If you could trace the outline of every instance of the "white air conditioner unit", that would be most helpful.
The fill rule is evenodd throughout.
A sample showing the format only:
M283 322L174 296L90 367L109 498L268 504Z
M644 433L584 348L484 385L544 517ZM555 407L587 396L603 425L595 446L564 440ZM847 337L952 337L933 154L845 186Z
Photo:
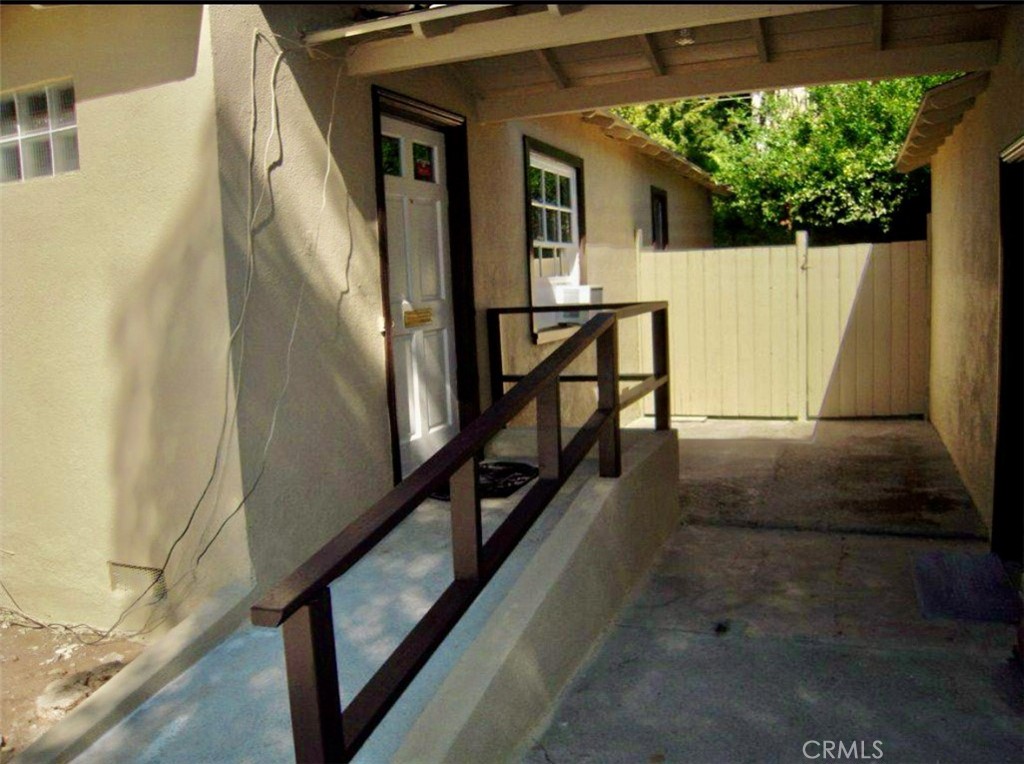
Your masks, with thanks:
M600 305L603 300L603 287L591 285L553 284L556 304L575 305ZM581 324L589 319L589 311L576 310L555 313L557 324Z

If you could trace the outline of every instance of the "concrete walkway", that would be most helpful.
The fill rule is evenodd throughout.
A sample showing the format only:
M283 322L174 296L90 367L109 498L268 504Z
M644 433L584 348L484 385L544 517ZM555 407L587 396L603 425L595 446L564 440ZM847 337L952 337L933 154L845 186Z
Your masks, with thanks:
M1016 762L1024 760L1024 705L1019 664L1010 659L1016 628L1005 624L924 619L919 612L912 571L917 555L938 550L986 552L982 526L936 434L926 422L825 422L820 424L687 422L681 425L680 500L684 521L648 578L586 668L579 673L524 760L531 764L578 762L791 762L859 759L892 762Z

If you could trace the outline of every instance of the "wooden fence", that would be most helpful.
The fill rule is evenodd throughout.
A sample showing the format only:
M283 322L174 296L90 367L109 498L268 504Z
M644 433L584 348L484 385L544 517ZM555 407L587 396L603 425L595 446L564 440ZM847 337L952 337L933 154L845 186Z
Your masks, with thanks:
M642 251L639 256L639 299L669 301L672 372L672 410L674 415L791 418L897 416L925 414L927 405L929 295L926 241L807 248L806 234L800 233L792 246L672 251Z

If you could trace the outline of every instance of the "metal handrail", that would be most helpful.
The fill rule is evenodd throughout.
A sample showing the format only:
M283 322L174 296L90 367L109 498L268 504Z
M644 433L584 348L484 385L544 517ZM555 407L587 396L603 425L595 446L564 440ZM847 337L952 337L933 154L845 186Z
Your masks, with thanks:
M349 761L454 625L505 560L596 442L599 446L599 475L616 478L621 472L619 414L622 406L654 391L657 429L668 429L667 302L607 305L517 383L435 454L251 607L251 621L257 626L282 626L296 756L302 762ZM341 708L329 585L354 565L445 481L450 479L454 580L347 707ZM480 502L477 490L477 463L486 443L533 400L537 400L538 480L486 542L482 542ZM593 343L597 350L598 407L564 448L561 441L560 374ZM619 394L617 320L651 313L654 371L637 386ZM533 308L493 309L505 313L544 312Z

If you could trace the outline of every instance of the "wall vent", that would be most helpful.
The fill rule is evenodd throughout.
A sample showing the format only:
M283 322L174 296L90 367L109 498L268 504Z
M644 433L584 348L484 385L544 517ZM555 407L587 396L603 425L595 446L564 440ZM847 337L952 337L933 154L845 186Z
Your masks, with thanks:
M146 592L145 596L140 604L152 604L164 599L167 594L167 587L162 569L123 563L108 561L111 586L112 591L126 599L134 599Z

